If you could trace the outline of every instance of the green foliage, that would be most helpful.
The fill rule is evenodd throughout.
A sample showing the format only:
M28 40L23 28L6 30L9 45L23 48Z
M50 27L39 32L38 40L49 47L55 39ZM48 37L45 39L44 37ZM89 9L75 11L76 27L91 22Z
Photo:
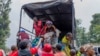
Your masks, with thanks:
M88 38L88 34L86 33L85 32L85 28L81 26L80 25L82 21L79 19L77 19L76 22L76 33L77 31L76 36L77 40L76 38L77 42L77 45L80 46L84 44L89 43L87 42Z
M100 14L94 14L93 16L93 20L91 21L90 32L91 42L94 43L100 43L100 37L99 39L100 35Z
M85 32L85 28L80 26L81 22L81 20L80 19L76 20L76 29L77 35L76 33L77 41L78 46L80 46L87 43L100 43L100 13L97 14L94 14L93 17L93 21L92 19L90 29L89 33L87 33Z
M9 18L9 13L11 9L10 8L11 0L0 0L0 48L3 48L4 50L5 46L5 42L7 37L9 37L10 33L8 32L10 31L9 26L10 21Z
M91 21L90 32L91 42L96 43L100 43L100 13L96 14L93 15L93 20Z
M89 33L87 33L85 32L85 28L80 26L81 22L82 21L78 19L77 21L76 19L76 28L77 26L76 30L77 34L76 33L77 41L78 46L80 46L87 43L100 43L100 13L96 14L94 14L93 17L93 21L92 19L90 29Z

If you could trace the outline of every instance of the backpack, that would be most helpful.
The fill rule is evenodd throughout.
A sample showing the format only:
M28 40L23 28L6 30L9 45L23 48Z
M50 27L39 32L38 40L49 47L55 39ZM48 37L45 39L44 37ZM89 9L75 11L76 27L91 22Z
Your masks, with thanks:
M18 56L32 56L31 52L27 49L23 49L25 50L19 50L18 52Z

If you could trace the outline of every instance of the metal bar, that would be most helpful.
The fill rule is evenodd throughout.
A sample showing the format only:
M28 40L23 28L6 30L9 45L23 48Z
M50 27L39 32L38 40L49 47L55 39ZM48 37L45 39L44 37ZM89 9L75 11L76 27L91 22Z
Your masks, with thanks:
M19 32L20 30L22 18L22 7L20 13L20 17L19 28Z
M72 2L72 28L73 40L73 44L74 48L76 44L75 43L75 37L76 39L75 32L75 28L76 30L75 23L75 15L74 6Z
M36 15L34 16L39 16L50 15L56 15L61 14L59 15L68 14L72 14L70 13L54 13L52 14L46 14L40 15Z
M32 26L32 28L32 34L34 31ZM31 34L31 39L32 41L32 37L33 37ZM33 21L33 23L34 23L34 22ZM33 24L32 25L33 27Z
M29 33L36 34L22 27L19 27L29 32Z

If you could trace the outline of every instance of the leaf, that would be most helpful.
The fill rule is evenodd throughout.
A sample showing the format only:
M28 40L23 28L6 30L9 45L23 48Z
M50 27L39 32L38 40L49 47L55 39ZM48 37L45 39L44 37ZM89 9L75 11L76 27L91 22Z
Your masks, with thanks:
M9 13L11 9L10 7L11 1L12 0L0 0L0 48L6 49L5 48L5 42L8 37L10 33L8 32L10 32L9 25L10 22L9 17Z

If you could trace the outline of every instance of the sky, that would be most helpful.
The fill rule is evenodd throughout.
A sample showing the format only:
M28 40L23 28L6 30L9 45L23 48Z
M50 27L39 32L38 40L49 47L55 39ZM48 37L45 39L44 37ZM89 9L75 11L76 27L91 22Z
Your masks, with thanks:
M100 6L99 8L100 4L100 0L83 0L82 2L79 0L72 0L74 1L75 11L75 18L77 19L81 19L82 21L82 22L81 26L86 28L87 33L89 30L90 24L91 26L90 22L93 18L92 19L92 15L96 13L100 13ZM16 35L18 31L19 27L18 29L19 25L20 11L22 5L25 4L34 2L47 1L45 0L12 0L12 2L11 6L10 6L12 10L11 9L10 16L10 21L11 19L10 28L10 34L11 34L9 38L7 39L6 44L6 45L9 49L11 46L16 44L16 40L17 36ZM30 29L33 27L30 27L32 23L32 20L30 19L26 19L29 17L25 15L27 14L23 13L24 15L23 14L24 22L22 22L22 26L26 28L30 28Z
M82 21L81 27L82 26L86 28L86 31L89 31L89 28L91 24L90 23L93 18L92 19L92 15L94 15L96 13L100 13L100 7L97 6L100 6L100 0L83 0L81 3L80 0L74 0L75 10L75 15L76 19L81 19Z

